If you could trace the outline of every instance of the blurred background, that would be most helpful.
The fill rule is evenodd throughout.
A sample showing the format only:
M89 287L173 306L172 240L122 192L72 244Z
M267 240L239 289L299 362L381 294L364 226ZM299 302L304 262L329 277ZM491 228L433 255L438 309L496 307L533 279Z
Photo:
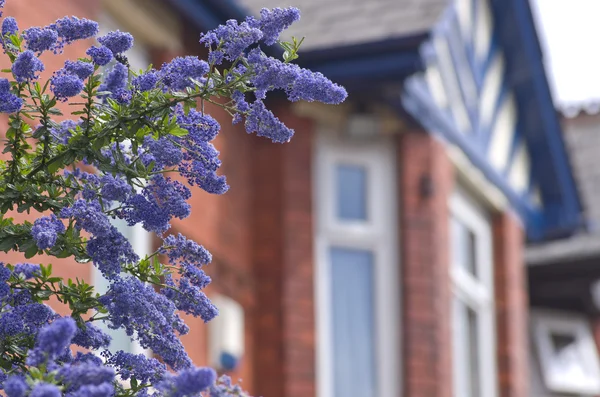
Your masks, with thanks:
M350 96L345 104L333 107L301 102L290 103L275 93L267 103L297 135L283 146L249 135L218 108L207 108L223 125L216 142L231 189L223 198L194 191L191 218L173 223L172 232L184 234L208 247L215 259L207 271L214 280L208 292L222 314L206 326L199 319L185 318L192 330L183 340L196 365L210 365L239 379L253 395L267 397L547 397L600 395L600 283L600 82L596 80L600 62L594 39L600 34L600 0L410 0L60 0L9 0L4 14L18 18L22 28L48 24L67 14L99 20L104 32L119 29L133 33L136 46L126 55L134 69L160 65L178 55L208 56L199 34L227 21L259 14L261 7L297 6L303 18L282 35L282 40L306 37L297 62L347 87ZM91 266L54 260L59 275L93 280L101 292L107 285ZM153 252L157 243L141 229L122 228L140 254ZM121 334L114 334L112 349L144 351ZM81 57L90 42L66 47L65 58ZM62 58L45 56L48 73L62 66ZM283 51L276 46L263 48L268 55L279 57Z

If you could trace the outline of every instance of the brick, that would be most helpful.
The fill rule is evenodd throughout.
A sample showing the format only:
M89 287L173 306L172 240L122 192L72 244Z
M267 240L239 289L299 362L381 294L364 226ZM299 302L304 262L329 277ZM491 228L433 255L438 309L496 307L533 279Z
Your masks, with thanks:
M494 243L494 263L497 345L497 360L500 397L523 397L528 396L528 334L527 327L528 303L525 288L525 266L523 260L523 250L524 238L522 229L517 220L509 213L495 214L493 221Z
M452 388L451 367L451 337L449 328L450 320L448 303L450 299L450 281L448 271L448 245L447 238L448 200L454 177L443 145L430 135L415 131L402 135L398 149L399 167L401 262L402 273L401 277L403 314L402 324L403 370L403 396L450 397ZM420 193L420 180L425 176L431 179L436 192L430 197L423 197ZM431 249L431 244L423 242L435 242L436 249Z

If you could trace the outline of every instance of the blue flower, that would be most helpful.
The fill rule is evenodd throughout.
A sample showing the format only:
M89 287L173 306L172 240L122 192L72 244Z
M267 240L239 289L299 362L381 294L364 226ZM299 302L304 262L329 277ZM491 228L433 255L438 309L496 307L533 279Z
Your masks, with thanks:
M62 394L59 388L55 385L50 384L46 383L37 383L33 388L29 396L32 397L61 397Z
M72 131L76 129L78 125L75 121L71 120L64 120L55 127L51 128L51 133L54 138L59 142L63 144L67 144L72 135Z
M26 29L23 33L23 37L25 38L27 47L29 49L40 54L44 51L52 49L56 45L58 38L58 33L53 29L48 28L32 27L33 28Z
M33 51L28 50L19 54L12 66L12 71L15 78L18 82L24 82L37 79L39 77L38 72L44 71L44 66L42 62L36 57Z
M97 349L104 348L108 347L110 343L112 338L90 322L85 322L85 330L78 328L76 333L72 341L75 344L82 347L90 349Z
M245 127L247 132L250 133L255 132L259 136L270 138L274 143L284 143L289 142L294 133L294 131L283 124L271 111L267 109L262 101L258 100L252 104L249 113L246 118Z
M89 203L79 198L72 206L63 208L60 214L61 218L74 218L76 221L76 226L94 235L99 235L105 233L111 225L109 220L104 213L103 213L99 203L95 201Z
M121 92L126 90L127 85L128 81L128 70L126 66L120 63L116 63L106 74L103 82L100 86L98 90L112 93L111 97L115 98L116 96L120 95Z
M189 79L194 79L198 81L202 81L203 77L209 70L209 65L204 61L192 56L174 58L171 62L163 64L163 65L160 71L160 76L166 88L175 91L182 91L189 87L193 87L193 82Z
M209 389L209 397L246 397L247 395L238 384L233 384L230 377L226 375L222 375Z
M247 22L238 23L237 21L232 19L227 21L225 25L220 25L215 29L201 36L200 42L205 44L208 47L221 45L224 58L233 61L244 54L242 53L250 46L258 42L263 36L262 32L257 28L252 26Z
M29 332L33 334L37 333L38 329L48 324L50 320L57 316L50 307L44 304L38 303L28 303L21 305L15 305L12 310L22 319Z
M40 274L40 265L36 264L26 263L16 263L13 273L21 276L25 279L30 279Z
M216 380L216 372L210 368L191 368L179 372L177 375L170 375L162 382L157 385L157 388L163 393L165 397L191 397L196 396L201 392L212 386Z
M209 264L212 260L212 254L202 246L180 234L176 236L172 235L167 236L163 241L163 245L161 248L161 252L167 254L171 262L175 263L179 262L199 266Z
M143 92L151 90L156 87L160 77L157 71L153 70L142 74L136 77L132 80L132 84L137 91Z
M260 11L261 18L258 20L252 17L247 18L247 22L252 26L261 30L263 34L263 41L268 45L272 45L276 43L280 34L292 24L300 19L300 13L298 9L294 7L290 7L288 8L274 8L271 10L264 8Z
M130 226L141 222L144 228L149 231L153 231L159 234L164 232L170 227L169 222L172 217L183 219L190 215L190 205L186 202L191 196L189 189L181 183L164 177L161 173L151 177L151 183L143 189L142 194L137 194L133 196L126 202L127 207L124 211L124 217Z
M77 361L70 365L64 365L58 372L58 377L63 383L67 385L66 392L69 397L72 393L92 385L101 385L106 383L110 384L114 381L115 373L113 369L109 367L103 366L101 360L91 361L93 360L86 360L84 361ZM80 396L88 396L85 394L74 394Z
M118 352L108 358L107 363L117 368L120 376L123 380L127 380L133 377L142 383L150 382L155 383L159 382L165 375L167 367L164 364L153 358L148 358L142 354L137 355L121 351Z
M77 75L60 71L51 78L51 89L57 99L65 101L69 98L77 95L81 93L84 87L84 82Z
M114 387L111 383L106 382L97 385L95 384L81 386L79 389L68 394L68 397L113 397L115 392Z
M76 221L76 226L83 229L92 234L92 238L88 240L86 247L87 252L103 275L110 279L117 277L121 270L121 265L125 263L136 263L139 259L128 240L111 224L107 216L103 213L99 203L96 200L89 203L82 199L75 202L71 207L66 207L61 210L61 217L66 218L74 218Z
M56 242L59 233L63 233L65 230L63 223L52 213L50 216L42 217L36 220L31 230L32 236L38 248L43 250L44 249L52 248Z
M107 48L103 46L98 47L92 46L86 52L87 55L89 55L94 63L100 66L104 66L108 64L113 58L113 53Z
M285 91L289 100L294 101L302 100L309 101L317 101L329 104L338 104L345 100L347 93L344 88L332 82L320 73L316 73L306 69L301 68L295 64L285 63L277 59L264 55L260 49L257 48L250 51L248 58L248 62L255 74L250 80L256 89L256 95L258 99L264 99L267 92L277 89L281 89Z
M48 28L55 30L58 34L60 40L57 44L57 50L61 49L65 44L69 44L74 41L93 37L97 35L99 31L98 23L84 18L78 18L73 16L71 17L64 17L58 20Z
M25 325L23 321L20 316L16 313L12 312L5 312L0 315L0 338L5 339L9 337L15 336L24 332L25 330Z
M169 138L165 137L155 140L151 136L147 136L144 141L144 145L148 148L149 153L151 157L150 161L155 161L155 165L160 169L177 165L183 161L184 156L181 148L174 143ZM147 165L150 163L146 160Z
M189 367L192 363L176 334L186 334L189 330L177 314L175 305L164 296L158 293L150 286L133 277L116 279L111 285L107 293L100 298L100 302L104 305L109 312L110 327L114 329L123 328L131 336L135 334L142 347L152 349L154 353L160 356L166 364L176 370Z
M106 174L100 179L101 189L101 194L104 199L112 201L114 200L121 201L125 201L129 195L132 191L132 189L125 179Z
M0 78L0 113L13 113L18 112L21 108L23 104L23 100L9 90L11 89L10 82L4 78Z
M182 311L195 317L200 317L204 322L208 322L218 315L218 310L210 301L206 295L201 291L199 286L194 285L188 277L181 277L176 285L171 278L166 279L166 283L170 288L165 288L160 291L176 305L177 309Z
M338 104L344 101L347 97L347 93L345 89L337 84L333 83L322 74L318 72L313 72L306 69L301 69L297 77L291 86L287 91L289 101L296 101L303 100L308 102L317 101L327 104Z
M127 263L136 263L139 259L128 240L119 232L117 228L111 225L107 231L96 235L88 240L86 248L87 254L91 257L95 264L105 277L111 279L116 277L121 271L121 265Z
M69 317L62 317L47 325L40 330L37 336L34 349L30 351L27 360L28 365L38 365L43 363L47 360L51 361L62 355L70 345L72 340L75 335L77 328L74 320Z
M7 17L3 20L2 25L2 36L12 35L17 33L18 31L18 25L16 19L12 17Z
M194 109L190 109L186 115L183 111L183 109L180 105L176 110L177 122L180 127L189 131L188 139L193 139L196 141L202 141L207 142L211 141L216 137L220 130L220 125L214 118L209 115L201 113Z
M28 388L24 378L19 375L13 375L6 380L3 385L4 391L8 397L24 397L26 393Z
M64 68L65 72L76 75L82 80L84 80L90 76L94 71L94 66L92 63L81 61L80 60L76 61L66 60Z
M223 175L217 175L215 171L210 171L200 177L195 183L197 183L199 187L209 193L214 194L220 195L225 193L229 190L229 186L226 181L226 177ZM195 163L196 166L199 163Z
M98 42L107 48L111 50L114 55L119 54L125 52L130 49L133 45L134 37L129 33L125 32L117 31L110 32L104 36L98 38Z

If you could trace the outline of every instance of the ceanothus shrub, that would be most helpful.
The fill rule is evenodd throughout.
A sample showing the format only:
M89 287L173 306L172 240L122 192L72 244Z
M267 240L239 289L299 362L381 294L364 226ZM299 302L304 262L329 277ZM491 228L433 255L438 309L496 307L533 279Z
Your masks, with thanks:
M130 70L126 56L134 41L130 33L115 31L99 38L97 22L66 16L49 25L20 31L16 19L7 16L2 22L0 42L11 66L0 79L0 112L8 114L4 150L9 159L0 161L0 252L19 251L28 259L40 254L93 263L109 281L107 293L99 294L85 281L53 277L51 264L0 263L0 385L7 397L212 396L244 396L244 392L225 377L218 379L213 369L194 367L178 337L189 332L180 311L209 321L219 313L202 290L211 282L204 269L213 259L204 247L180 234L169 234L170 220L189 217L191 191L198 188L217 195L229 190L225 176L219 173L221 162L213 141L221 129L216 120L204 112L205 102L224 108L236 123L244 123L246 131L279 143L288 142L294 134L265 105L266 94L278 89L291 101L317 101L336 105L346 99L346 91L322 75L294 65L300 42L279 42L279 34L300 17L297 8L262 10L259 19L250 17L241 23L231 20L199 38L209 51L206 61L194 56L178 57L156 69ZM138 224L164 241L157 252L140 258L112 221L121 218L131 227ZM59 54L73 41L97 39L79 60L69 60L46 81L40 81L40 73L45 70L40 54ZM96 325L103 322L111 329L121 329L160 359L107 350L111 338ZM11 211L41 213L36 221L19 223L6 214ZM283 61L266 55L261 48L279 43L284 49ZM46 303L55 298L71 310L68 316L59 316ZM88 350L74 354L73 345Z

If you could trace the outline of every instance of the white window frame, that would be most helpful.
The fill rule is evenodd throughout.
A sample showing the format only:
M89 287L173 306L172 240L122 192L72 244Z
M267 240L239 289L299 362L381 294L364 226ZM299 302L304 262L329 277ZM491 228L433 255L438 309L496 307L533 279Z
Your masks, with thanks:
M315 280L317 338L317 377L319 397L333 397L333 365L331 351L331 315L330 270L331 266L329 254L330 246L369 250L374 253L374 281L375 327L374 331L377 392L379 397L396 397L400 389L400 378L399 320L400 306L398 258L397 247L399 241L397 236L396 161L392 142L385 140L356 141L336 139L331 134L323 132L316 139L316 156L313 177L315 184L316 231L315 252L316 263ZM357 165L367 169L367 221L343 221L336 219L335 168L337 164Z
M598 355L598 348L594 340L589 320L584 316L573 313L554 311L536 310L531 313L531 322L532 334L538 355L542 376L547 389L553 392L589 395L598 395L600 391L600 361ZM574 382L551 373L551 362L553 358L553 349L551 337L552 333L571 334L576 340L578 352L585 361L586 369L594 374L584 381L580 380Z
M494 282L492 232L491 223L485 211L463 191L457 189L451 196L449 205L451 216L449 220L450 241L452 242L452 218L456 219L474 233L476 245L475 254L477 279L458 263L453 263L452 244L450 244L450 272L452 283L453 298L451 304L451 311L453 318L452 324L456 324L455 312L453 308L455 298L477 313L478 368L480 391L474 391L474 397L496 397L498 393L497 388L496 343L494 295ZM459 373L460 364L457 355L453 353L453 388L455 397L463 397L467 395L460 380L465 378L465 374ZM463 351L469 347L463 345L464 339L455 333L457 329L453 329L453 352Z

